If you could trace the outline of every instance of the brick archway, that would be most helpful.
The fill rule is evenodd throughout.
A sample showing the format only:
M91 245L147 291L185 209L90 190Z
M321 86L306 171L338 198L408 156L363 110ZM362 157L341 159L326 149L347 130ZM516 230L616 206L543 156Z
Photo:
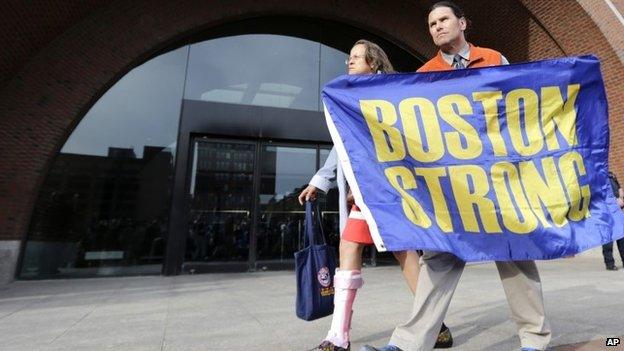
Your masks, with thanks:
M357 1L242 1L230 2L208 1L188 1L181 3L161 0L157 1L109 2L92 0L69 2L67 14L51 3L34 9L24 5L15 5L14 13L5 11L3 15L15 28L0 27L3 32L11 30L14 34L0 41L6 54L0 57L0 171L0 241L20 241L24 239L37 193L52 160L78 122L103 93L128 71L154 54L191 36L219 25L247 18L281 15L320 18L347 24L375 34L411 52L429 56L434 53L424 21L430 0L361 3ZM607 5L589 0L570 1L548 0L509 0L493 2L486 0L457 0L472 19L474 28L469 35L470 41L501 50L512 62L568 55L593 53L601 57L610 103L612 140L622 140L624 125L620 117L624 112L624 94L618 83L624 81L624 75L621 40L607 29L618 25L618 19ZM624 172L624 147L614 144L611 155L613 170ZM28 35L48 35L50 40L38 42ZM18 43L15 35L28 37L31 41ZM25 27L20 24L19 15L29 24Z

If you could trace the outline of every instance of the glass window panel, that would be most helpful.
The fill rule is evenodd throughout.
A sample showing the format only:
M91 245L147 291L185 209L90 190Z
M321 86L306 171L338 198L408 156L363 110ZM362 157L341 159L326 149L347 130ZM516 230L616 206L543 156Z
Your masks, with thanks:
M142 159L145 146L175 147L183 87L188 46L186 46L159 56L129 72L104 94L85 116L63 146L61 153L82 154L108 156L111 148L118 155L122 152Z
M40 192L34 211L21 272L21 277L40 277L159 273L163 259L169 213L174 156L188 48L181 48L155 58L131 71L106 92L86 115L66 142L52 166Z
M220 38L191 45L187 83L185 94L186 99L239 104L310 110L318 110L319 64L319 43L311 41L287 36L259 34Z
M320 68L320 82L319 91L322 91L324 85L339 76L347 73L347 68L344 60L348 58L348 54L322 44L320 50L321 55ZM319 111L323 111L323 105L321 100L319 97Z
M264 145L261 152L261 165L258 224L257 235L258 260L292 260L294 252L301 248L303 231L304 209L298 202L298 196L302 189L307 186L308 182L315 172L316 166L316 148L291 147Z

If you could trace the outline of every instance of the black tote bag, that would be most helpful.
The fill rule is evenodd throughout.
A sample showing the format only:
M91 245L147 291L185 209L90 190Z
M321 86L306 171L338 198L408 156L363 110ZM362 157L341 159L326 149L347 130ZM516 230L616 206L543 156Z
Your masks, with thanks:
M324 317L333 313L334 286L333 281L337 262L335 249L326 244L322 228L321 216L317 204L308 200L305 205L306 209L304 241L304 248L294 254L295 258L297 288L296 307L296 313L299 318L309 321Z

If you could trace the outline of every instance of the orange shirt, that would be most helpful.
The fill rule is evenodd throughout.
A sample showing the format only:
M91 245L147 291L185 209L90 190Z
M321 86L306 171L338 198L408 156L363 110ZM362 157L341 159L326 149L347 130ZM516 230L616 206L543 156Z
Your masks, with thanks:
M497 51L491 49L478 47L471 44L469 44L470 48L470 60L469 60L466 68L472 68L492 66L502 65L502 55ZM452 70L453 68L450 64L445 61L440 51L438 51L437 55L417 70L417 72L422 72L439 71Z

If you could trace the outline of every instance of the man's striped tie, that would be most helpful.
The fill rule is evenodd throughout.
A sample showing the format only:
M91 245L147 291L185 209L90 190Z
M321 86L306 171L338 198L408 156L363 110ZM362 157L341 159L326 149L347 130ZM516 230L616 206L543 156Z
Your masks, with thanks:
M459 54L456 54L453 59L453 63L452 65L454 69L461 69L465 68L462 58Z

